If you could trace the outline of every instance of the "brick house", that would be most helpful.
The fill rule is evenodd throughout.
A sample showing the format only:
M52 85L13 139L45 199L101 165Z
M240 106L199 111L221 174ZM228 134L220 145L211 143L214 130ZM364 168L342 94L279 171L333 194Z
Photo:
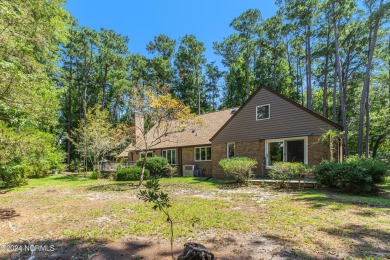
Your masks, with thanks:
M119 156L130 161L136 161L142 156L165 156L171 164L178 167L178 173L183 175L183 169L186 165L195 167L195 172L201 175L219 178L224 178L223 171L218 164L219 160L230 157L249 157L258 160L258 165L254 175L264 176L268 168L275 162L300 162L311 165L317 165L324 159L329 159L330 152L328 145L322 143L319 139L321 135L331 129L335 131L341 131L342 127L282 95L266 87L261 87L238 109L229 109L196 116L203 119L205 123L195 129L189 128L171 137L169 142L161 143L153 147L149 153L145 155L130 145ZM336 154L336 158L341 158L342 146L338 142ZM135 118L134 122L142 124L143 120Z

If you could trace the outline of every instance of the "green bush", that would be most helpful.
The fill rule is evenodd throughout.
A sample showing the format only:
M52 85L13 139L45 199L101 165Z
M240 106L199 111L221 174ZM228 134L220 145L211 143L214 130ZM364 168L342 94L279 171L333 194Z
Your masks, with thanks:
M273 179L281 181L280 186L284 187L285 186L285 182L289 181L295 178L300 180L305 177L309 175L311 175L312 169L311 167L302 163L280 162L281 163L276 163L272 165L272 167L269 172L269 176Z
M235 157L233 158L223 159L219 161L219 164L223 169L227 177L235 180L238 182L243 183L247 185L250 178L251 178L253 169L257 166L257 161L253 159L245 157Z
M354 193L363 193L370 192L374 185L372 177L368 174L364 168L359 165L355 163L350 162L340 163L332 163L325 161L316 167L314 172L316 179L318 183L326 186L331 188L335 188Z
M162 170L162 172L161 176L164 177L172 178L176 173L177 175L177 167L172 167L172 166L168 164L169 165L165 166Z
M95 171L94 171L87 177L90 179L98 179L99 177L99 172Z
M6 166L8 165L4 166L0 166L0 188L6 188L19 186L28 183L25 179L25 170L23 166L24 165Z
M319 164L319 165L315 167L314 172L315 178L318 184L324 185L330 188L336 188L337 184L335 176L332 170L338 167L339 163L333 162L324 161Z
M349 164L354 164L362 168L363 168L365 174L367 174L372 177L372 181L375 185L376 184L384 183L386 174L387 174L388 166L385 162L378 160L363 157L357 156L349 156L346 160L345 162Z
M145 169L148 169L149 173L150 171L151 176L163 176L168 166L170 166L167 159L163 157L149 157L151 158L146 158L146 160ZM142 167L143 162L145 159L143 158L142 158L138 160L136 164L137 166Z
M141 167L131 167L129 168L125 168L119 169L116 173L116 180L119 181L134 181L139 180L141 175L142 169ZM150 178L150 174L148 169L145 169L144 176L144 180L146 180Z

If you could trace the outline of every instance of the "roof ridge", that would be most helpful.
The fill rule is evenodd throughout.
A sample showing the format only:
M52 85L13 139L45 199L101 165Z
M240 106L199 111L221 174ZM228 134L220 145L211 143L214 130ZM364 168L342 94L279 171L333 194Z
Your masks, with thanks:
M199 114L195 115L197 116L207 115L209 114L221 112L229 110L237 109L241 106L235 106L237 107L228 108L221 110L209 112L202 114L197 115Z

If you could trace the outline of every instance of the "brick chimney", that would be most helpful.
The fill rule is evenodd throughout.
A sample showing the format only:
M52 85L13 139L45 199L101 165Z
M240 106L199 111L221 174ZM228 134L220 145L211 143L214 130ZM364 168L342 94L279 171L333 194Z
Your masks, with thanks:
M132 115L133 124L135 128L134 130L133 145L135 146L139 146L141 141L143 137L142 137L144 130L144 116L139 112L134 112L133 117Z

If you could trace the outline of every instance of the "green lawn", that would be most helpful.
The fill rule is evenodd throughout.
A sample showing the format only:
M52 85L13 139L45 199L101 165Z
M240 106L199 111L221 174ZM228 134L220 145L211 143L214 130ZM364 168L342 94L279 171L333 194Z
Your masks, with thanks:
M181 178L161 179L162 189L170 194L172 202L171 213L174 219L175 242L181 244L189 239L204 243L213 243L213 248L222 256L228 251L241 257L246 251L250 255L271 256L275 255L300 258L362 258L370 256L386 259L390 257L389 243L390 239L390 179L381 187L385 190L380 197L355 196L322 190L276 190L272 188L255 186L245 187L233 187L217 180L204 181L200 178ZM55 175L47 178L30 180L28 185L8 191L0 196L0 208L14 210L15 216L0 218L0 244L11 244L27 238L34 241L68 241L72 244L104 244L131 239L144 238L165 241L169 236L169 227L163 215L152 209L152 205L144 203L137 199L137 182L119 182L104 180L81 179L76 176ZM259 251L257 243L262 243L265 251ZM223 244L227 238L237 241Z

